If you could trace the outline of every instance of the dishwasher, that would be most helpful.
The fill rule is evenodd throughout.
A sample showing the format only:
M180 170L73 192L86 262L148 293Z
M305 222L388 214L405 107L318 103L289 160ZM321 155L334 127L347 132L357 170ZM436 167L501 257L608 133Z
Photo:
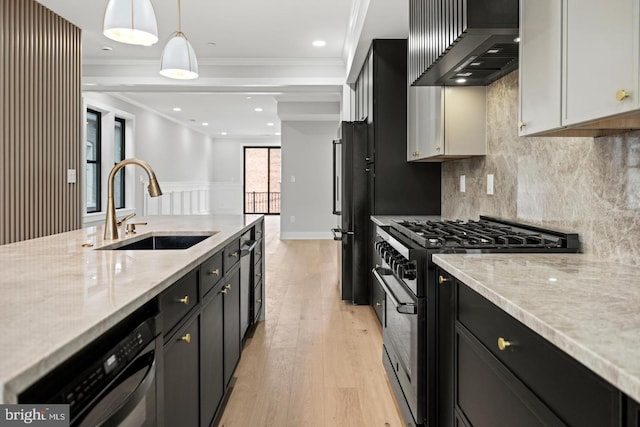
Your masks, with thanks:
M251 323L252 318L251 307L250 303L253 289L251 278L253 277L253 250L257 244L256 240L252 239L251 231L248 231L241 236L240 243L240 252L241 256L240 263L240 328L241 338L244 340L247 331Z
M157 383L156 372L161 372L157 367L156 360L162 349L162 340L156 327L156 318L149 312L153 310L150 306L138 311L95 340L18 396L18 403L48 404L69 404L71 427L87 427L92 426L151 427L157 425Z

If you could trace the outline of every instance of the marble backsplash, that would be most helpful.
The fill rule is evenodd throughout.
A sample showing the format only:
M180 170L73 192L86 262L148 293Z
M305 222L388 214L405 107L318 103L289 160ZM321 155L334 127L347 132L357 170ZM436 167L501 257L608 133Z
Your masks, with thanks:
M626 264L640 265L640 131L615 136L596 138L519 137L517 132L518 114L518 72L513 72L488 87L487 100L488 128L486 157L444 162L442 172L442 215L447 218L476 219L480 215L488 215L569 232L579 232L583 251ZM494 195L486 195L487 174L494 174ZM466 193L459 192L460 175L466 175Z

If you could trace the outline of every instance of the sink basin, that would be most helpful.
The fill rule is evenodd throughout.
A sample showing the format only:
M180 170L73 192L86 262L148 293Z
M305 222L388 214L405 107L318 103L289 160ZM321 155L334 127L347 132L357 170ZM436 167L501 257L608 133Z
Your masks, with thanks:
M211 233L204 235L153 235L135 241L123 243L118 243L99 248L103 250L180 250L187 249L197 244L210 237L216 233Z

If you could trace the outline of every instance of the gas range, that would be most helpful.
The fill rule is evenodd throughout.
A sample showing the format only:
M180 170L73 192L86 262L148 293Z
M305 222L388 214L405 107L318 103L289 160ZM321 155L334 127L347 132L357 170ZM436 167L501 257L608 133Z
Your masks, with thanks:
M440 329L449 322L445 320L452 295L452 287L442 285L446 280L439 281L437 269L431 255L439 253L493 253L580 252L579 234L560 232L481 215L480 220L460 221L443 220L437 221L407 220L390 222L390 226L377 226L374 245L375 267L372 272L374 284L384 291L383 316L383 363L407 425L432 427L453 425L451 420L452 406L451 396L445 388L446 378L451 367L446 364L450 358L452 331L444 332Z

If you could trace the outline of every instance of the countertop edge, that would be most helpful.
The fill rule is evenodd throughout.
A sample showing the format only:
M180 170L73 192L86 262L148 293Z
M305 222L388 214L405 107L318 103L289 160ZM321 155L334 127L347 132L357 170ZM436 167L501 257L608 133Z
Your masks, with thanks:
M466 286L475 291L502 310L541 336L562 351L573 358L603 379L636 401L640 402L640 378L630 374L623 368L612 363L608 360L544 321L467 274L462 270L451 264L435 253L432 258L434 263L442 268L452 275ZM548 332L553 329L553 333Z
M197 256L165 278L144 293L133 299L115 312L99 320L84 331L61 345L46 356L10 378L0 379L0 403L5 404L17 403L17 396L34 383L43 377L94 340L157 296L183 276L217 252L222 250L228 243L237 238L263 219L264 215L255 215L256 218L240 227L236 231L228 230L229 236L205 252Z

